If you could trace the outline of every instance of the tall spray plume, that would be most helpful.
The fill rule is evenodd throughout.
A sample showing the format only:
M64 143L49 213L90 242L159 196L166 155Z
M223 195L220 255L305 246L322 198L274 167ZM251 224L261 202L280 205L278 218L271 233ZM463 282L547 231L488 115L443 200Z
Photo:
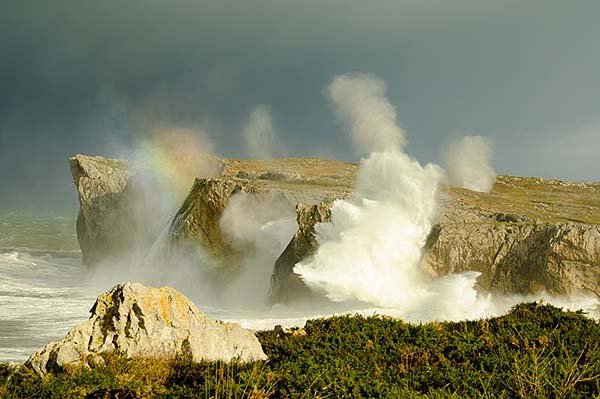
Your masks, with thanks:
M403 152L406 140L404 131L397 125L395 108L386 97L386 84L381 80L368 74L349 74L335 77L325 91L333 111L351 135L358 152L370 154L361 161L354 192L350 200L336 200L332 206L332 223L316 225L319 248L313 257L296 265L295 270L309 287L323 292L333 301L360 301L379 307L400 309L401 315L409 319L462 319L486 313L488 303L478 298L474 287L476 272L431 280L420 268L423 247L437 216L440 191L444 178L444 170L433 164L423 165Z
M496 173L491 165L492 153L492 141L481 136L466 136L458 140L453 141L445 150L442 155L444 166L447 172L449 183L453 186L481 192L489 192L492 188L496 179Z
M391 151L402 151L406 143L405 132L398 126L395 107L390 103L386 96L386 83L373 75L361 73L339 75L326 87L325 94L336 116L349 132L356 148L361 154L373 152Z
M280 148L280 142L276 131L273 125L271 108L266 105L261 104L254 107L251 111L242 132L245 142L248 156L252 158L265 159L272 158Z

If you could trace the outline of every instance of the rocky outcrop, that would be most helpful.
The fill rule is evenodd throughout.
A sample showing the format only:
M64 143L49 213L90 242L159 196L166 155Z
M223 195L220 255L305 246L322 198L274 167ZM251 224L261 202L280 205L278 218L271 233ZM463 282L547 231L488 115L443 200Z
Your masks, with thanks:
M447 223L438 225L431 234L428 246L425 250L423 268L436 276L473 270L481 272L478 282L482 290L506 293L530 294L544 290L553 294L571 294L579 292L592 293L600 297L600 226L595 226L571 223L519 223L510 218L507 222Z
M319 223L331 221L331 212L329 203L321 203L314 205L299 204L296 206L298 230L293 237L283 252L276 261L271 280L271 286L269 294L269 301L271 304L280 303L288 303L296 301L305 300L311 298L313 294L302 281L298 275L294 273L293 268L300 261L314 254L318 246L318 243L315 236L315 225Z
M169 230L168 246L186 249L189 252L195 252L200 248L205 255L209 255L215 264L230 266L236 263L231 258L237 256L236 249L232 245L232 237L223 230L222 219L225 210L234 195L243 195L251 198L254 203L263 202L270 202L280 207L288 208L292 213L297 203L328 201L347 195L349 191L332 189L331 187L302 183L292 184L282 176L278 176L275 182L261 178L253 180L235 177L228 177L201 179L197 179L185 201L172 220Z
M510 293L534 293L544 289L552 293L590 292L600 296L598 229L600 225L600 183L575 183L535 178L499 176L492 192L484 193L452 188L444 200L438 226L433 229L423 251L423 269L434 276L471 270L480 271L479 285L482 290ZM271 303L294 301L310 294L292 269L297 262L313 254L317 245L314 235L314 224L329 221L329 212L326 203L349 196L357 169L356 164L316 159L289 158L272 160L219 160L220 177L196 179L187 197L153 248L164 257L156 264L167 265L170 258L179 259L181 254L193 254L192 262L198 261L196 256L209 257L215 276L235 275L239 258L246 249L235 245L231 232L224 229L223 220L231 200L243 196L257 203L277 203L297 212L298 229L284 251L275 262L269 298ZM81 207L78 219L78 237L86 264L93 264L137 247L146 250L158 235L156 212L146 202L157 194L140 193L135 183L139 173L130 163L96 157L75 156L71 160L71 168L79 194ZM176 257L171 255L170 249L176 249ZM243 220L246 215L242 212L238 216Z
M80 208L77 225L77 232L84 263L90 267L103 262L126 259L139 262L156 248L167 251L175 247L191 254L199 251L212 257L216 264L223 264L231 254L230 238L221 230L220 219L231 197L237 193L249 194L259 200L276 198L287 203L291 213L298 202L312 203L346 196L350 191L357 164L317 159L234 160L211 158L211 162L218 166L219 176L215 178L196 178L182 205L173 217L164 208L165 193L157 192L163 188L152 184L152 173L140 165L125 161L80 155L69 158L73 179L79 195ZM170 217L170 225L165 229Z
M124 248L123 233L130 231L132 222L128 206L131 193L129 178L136 173L130 165L124 161L108 159L100 157L92 157L77 155L69 159L70 167L73 180L78 192L80 208L77 220L77 235L82 253L84 264L89 265L99 263L112 254L117 254Z
M162 358L178 355L190 355L194 361L209 360L217 360L230 361L235 358L244 361L262 360L266 358L258 340L252 332L244 329L237 324L214 321L197 309L195 305L179 292L169 287L153 288L134 283L125 283L116 286L108 292L99 296L91 311L91 317L80 325L71 329L63 340L49 344L42 350L33 354L25 364L41 375L73 365L94 366L103 362L101 355L105 353L118 353L127 357Z
M119 260L139 261L145 254L156 238L166 220L162 193L152 192L157 189L151 186L149 178L144 169L131 162L100 157L92 157L81 155L76 155L68 159L74 183L77 189L80 207L77 219L77 235L84 263L89 267L93 267L101 263Z
M228 246L227 239L221 231L220 224L221 217L229 201L234 194L246 191L247 181L238 179L196 179L190 192L171 222L170 231L168 239L173 245L190 246L199 246L216 257L225 253Z
M479 291L511 294L535 294L543 291L553 294L593 294L600 297L600 226L577 223L549 223L514 214L494 213L469 208L463 203L451 199L446 201L440 223L434 226L423 249L422 269L433 277L476 270L481 273L477 281ZM298 208L298 231L284 252L275 263L270 296L271 303L292 302L298 298L307 296L307 287L293 271L295 264L316 252L318 244L314 238L315 224L330 221L330 211L325 203L309 207L303 206Z

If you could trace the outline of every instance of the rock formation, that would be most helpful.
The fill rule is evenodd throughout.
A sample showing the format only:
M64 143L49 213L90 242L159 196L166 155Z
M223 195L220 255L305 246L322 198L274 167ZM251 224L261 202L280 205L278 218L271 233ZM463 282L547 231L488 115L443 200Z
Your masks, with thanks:
M573 183L535 178L500 176L490 194L452 188L444 200L440 217L425 246L422 268L433 276L472 270L483 273L478 280L480 289L510 293L533 293L543 290L558 294L582 291L600 295L600 183ZM162 238L162 248L183 248L209 256L217 269L231 269L236 256L243 256L243 251L232 246L232 239L222 226L223 215L232 198L239 194L254 198L260 203L277 197L292 211L297 204L319 204L296 206L298 229L274 266L270 296L270 303L291 301L308 295L307 289L293 272L294 264L315 252L314 224L330 220L327 203L350 194L358 165L335 161L290 158L271 160L234 160L220 159L221 172L218 178L196 179L188 195ZM127 163L95 157L77 156L71 159L71 167L80 198L81 209L78 221L78 236L86 263L96 262L126 246L131 248L132 230L148 232L140 241L154 239L158 234L155 228L139 228L138 221L152 218L139 217L139 206L132 206L138 199L133 193L136 172Z
M217 360L230 361L235 358L244 361L262 360L266 358L258 340L254 334L236 324L211 320L183 295L174 289L168 287L158 288L147 287L137 283L125 283L116 286L108 292L99 296L91 311L91 317L83 323L71 329L63 340L49 344L39 352L34 353L26 363L40 375L72 365L92 366L102 362L101 353L119 353L129 358L142 357L158 358L172 357L178 354L190 355L194 361L209 360Z
M346 196L350 192L357 164L317 159L239 160L216 159L220 169L220 176L216 178L199 178L190 182L191 189L180 208L172 218L165 237L160 237L162 248L183 248L192 253L200 251L214 258L216 264L225 262L231 255L230 238L221 231L220 220L224 210L234 194L243 193L261 200L276 198L288 203L291 213L298 202L313 203ZM156 187L149 187L144 178L144 168L130 162L97 157L77 155L70 158L71 171L79 196L80 208L77 226L77 233L85 265L92 266L101 262L133 255L139 261L147 254L168 220L159 216L165 212L160 207L160 193L153 192Z
M439 223L433 228L423 249L422 268L433 277L476 270L482 274L478 279L479 289L488 292L534 294L543 290L553 295L583 293L600 296L600 226L596 219L600 212L600 184L577 184L531 178L523 178L502 176L491 193L481 193L460 189L452 189L443 205ZM306 217L306 208L298 208L298 230L286 250L275 263L270 300L274 302L286 302L305 295L306 287L293 271L294 264L314 253L318 244L314 239L307 241L305 232L314 232L315 223L327 222L328 218ZM318 213L327 215L329 210L325 207Z
M70 168L79 197L80 208L77 220L77 235L83 258L84 263L88 265L98 263L111 254L120 252L124 243L122 231L128 231L130 222L126 207L129 195L128 185L130 177L135 173L131 165L123 161L108 159L100 157L91 157L80 155L69 158Z
M254 197L254 201L278 201L291 210L299 203L306 202L316 202L332 199L345 194L334 192L326 187L305 185L300 184L296 187L285 186L286 180L279 180L275 183L261 179L251 180L234 177L223 177L221 178L197 179L194 184L189 194L171 222L169 241L175 245L191 247L200 247L215 260L226 258L234 252L231 246L231 238L221 229L221 218L231 198L236 194Z
M93 267L103 262L110 262L116 259L122 260L126 257L130 259L142 257L154 241L164 222L160 216L164 212L159 196L151 192L144 169L131 162L100 157L92 157L81 155L75 155L69 159L72 176L78 192L80 208L77 220L77 235L85 266Z
M315 205L308 205L300 204L296 205L298 230L294 235L290 242L278 259L276 260L271 281L271 287L269 295L269 301L271 304L280 303L288 303L293 301L304 300L311 297L312 294L301 280L299 276L293 272L293 268L297 263L313 254L319 246L315 236L315 225L318 223L329 222L331 219L330 203L320 203Z
M271 205L271 217L293 217L295 205L299 203L314 203L347 196L350 191L356 165L333 161L314 159L292 159L261 161L257 160L239 161L221 159L222 169L221 176L217 178L200 178L196 179L187 197L171 221L167 234L160 238L160 252L164 255L159 264L168 264L171 258L185 259L189 262L206 265L208 257L210 267L203 269L204 276L216 287L226 284L237 275L242 258L255 248L247 248L223 227L223 218L225 210L233 198L242 199L248 204ZM241 213L240 218L244 219L247 215Z
M572 294L580 292L592 293L600 297L600 226L569 223L546 224L531 222L526 224L509 222L490 223L447 223L438 225L431 236L422 267L433 275L443 275L473 270L481 272L478 282L483 290L507 293L534 294L543 290L553 294Z

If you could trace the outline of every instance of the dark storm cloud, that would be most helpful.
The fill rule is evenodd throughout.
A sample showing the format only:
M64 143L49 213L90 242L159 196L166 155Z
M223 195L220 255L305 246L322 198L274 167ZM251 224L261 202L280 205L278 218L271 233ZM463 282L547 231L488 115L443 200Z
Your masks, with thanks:
M600 180L600 166L594 161L600 149L599 117L600 55L596 49L600 28L596 21L600 6L596 1L345 1L112 1L92 2L59 0L50 2L26 1L3 2L0 8L0 128L0 206L55 206L75 203L65 158L74 152L110 154L121 151L156 125L192 127L199 126L208 131L221 154L232 156L243 155L241 130L250 110L259 103L271 106L278 131L292 155L326 154L343 159L355 156L329 111L321 92L333 75L350 71L373 72L389 82L389 94L409 135L409 151L422 160L436 160L445 137L459 131L490 136L496 141L495 165L500 173L532 174L566 178Z

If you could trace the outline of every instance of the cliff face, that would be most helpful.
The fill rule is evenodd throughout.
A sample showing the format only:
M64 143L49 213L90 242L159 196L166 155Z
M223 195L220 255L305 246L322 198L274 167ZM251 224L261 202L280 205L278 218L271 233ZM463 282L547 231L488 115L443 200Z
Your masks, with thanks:
M164 224L166 216L161 194L156 192L145 170L134 163L126 161L81 155L75 155L69 159L70 169L78 194L80 207L77 219L77 235L85 266L92 267L104 262L127 259L131 261L139 261L151 246Z
M491 193L480 193L462 189L451 189L443 202L438 223L432 231L423 250L422 268L433 276L474 270L482 273L478 281L481 290L509 293L535 293L541 290L559 294L583 291L600 295L600 183L572 183L532 178L500 176ZM224 213L233 199L243 196L267 207L276 203L292 212L296 208L298 229L274 264L270 295L270 303L287 302L308 296L309 292L293 270L294 264L314 253L318 244L314 235L314 225L330 221L329 202L348 196L353 184L357 165L316 159L240 160L220 159L221 173L218 178L196 179L187 197L172 219L163 243L168 247L186 248L210 256L217 268L231 268L237 256L244 256L244 248L235 245L231 233L223 225ZM80 198L81 209L78 221L78 235L86 263L97 262L116 250L132 246L123 232L140 230L136 224L139 219L139 193L134 190L136 172L124 162L77 156L71 159L71 167ZM154 239L159 234L153 229L141 229ZM247 216L242 212L238 217L243 218Z
M299 204L296 206L298 230L294 235L282 254L276 260L271 281L271 286L269 294L269 302L272 304L306 300L312 297L312 293L308 289L297 274L293 273L293 267L302 260L314 254L318 247L318 243L315 236L315 225L318 223L325 223L331 221L330 203L320 203L315 205L309 205Z
M541 223L519 224L509 223L475 224L447 223L437 226L431 237L431 245L427 250L422 266L433 275L443 275L473 270L481 272L478 282L481 288L488 291L528 294L544 290L554 294L571 294L579 291L590 292L600 296L600 227L568 223L549 224Z
M452 188L443 202L438 224L434 226L423 249L422 268L433 277L476 270L482 274L478 279L479 290L488 292L534 294L543 290L552 294L590 293L600 296L600 227L598 216L600 212L600 184L579 184L531 178L501 176L490 194ZM315 253L318 244L314 238L315 223L327 222L329 209L320 203L318 215L314 213L314 208L298 207L298 230L284 252L275 263L270 299L273 303L294 301L306 295L306 288L298 276L293 273L293 265Z
M600 295L600 185L589 183L572 183L534 178L525 178L501 176L490 193L479 193L457 189L452 190L439 224L433 230L424 251L423 269L435 276L472 270L481 272L478 282L482 290L509 293L532 294L543 290L555 294L568 294L583 292Z
M77 234L85 265L91 265L99 263L111 256L119 253L128 245L123 238L132 227L131 208L133 189L130 180L135 173L134 167L126 162L98 157L91 157L80 155L69 158L70 168L79 197L80 208L77 220Z

